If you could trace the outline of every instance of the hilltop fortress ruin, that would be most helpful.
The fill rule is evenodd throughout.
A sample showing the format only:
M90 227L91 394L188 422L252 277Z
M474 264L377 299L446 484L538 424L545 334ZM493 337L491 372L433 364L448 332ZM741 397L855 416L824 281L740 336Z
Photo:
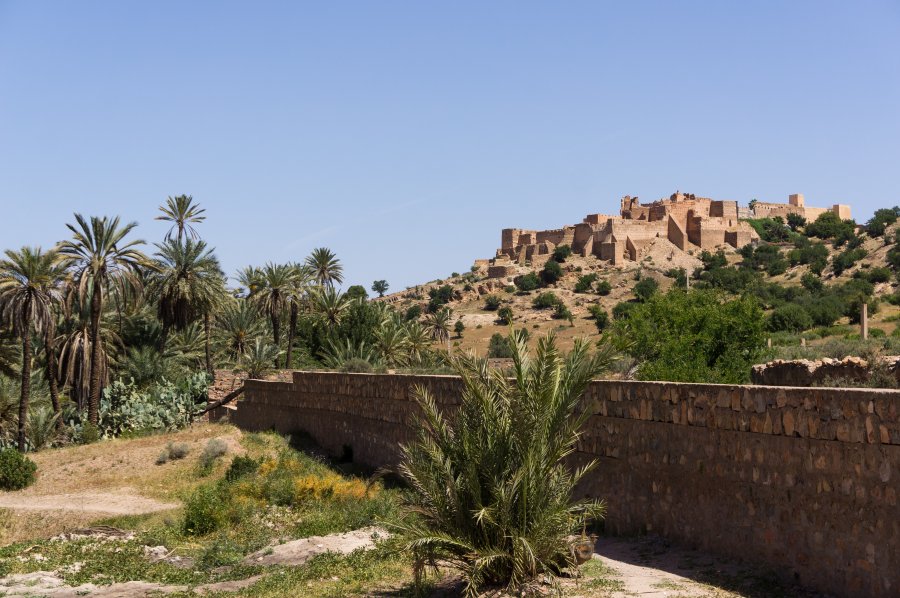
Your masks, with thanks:
M850 206L838 204L828 208L806 207L803 194L791 194L787 204L753 201L751 207L740 207L737 201L718 200L677 192L668 197L643 206L637 197L626 196L621 200L620 215L589 214L578 224L540 231L511 228L502 230L501 245L490 269L492 276L506 276L505 264L515 263L522 264L538 256L552 253L555 247L566 244L577 254L585 257L591 255L616 265L629 261L639 261L650 244L662 240L685 252L692 249L714 250L720 247L739 248L759 238L752 226L743 220L750 218L785 217L793 213L812 221L825 212L832 211L842 219L850 219Z

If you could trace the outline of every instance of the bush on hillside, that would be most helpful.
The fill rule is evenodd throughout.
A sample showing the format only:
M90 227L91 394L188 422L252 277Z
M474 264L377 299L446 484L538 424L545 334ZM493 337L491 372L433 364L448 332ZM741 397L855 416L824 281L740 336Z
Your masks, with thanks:
M527 274L518 276L514 280L515 285L520 291L527 292L535 290L541 286L541 280L535 273L531 272Z
M603 307L597 304L591 304L588 308L590 314L599 332L603 332L607 328L609 321L609 315Z
M805 234L810 237L816 237L822 239L831 239L835 241L836 245L841 244L851 237L855 235L855 223L851 220L842 220L833 212L828 211L822 214L813 222L807 224L805 228Z
M488 350L488 357L493 358L508 358L512 357L512 351L508 339L505 335L498 333L494 333L490 338Z
M602 296L606 296L611 293L612 287L610 283L606 280L602 280L596 284L596 291L598 295Z
M865 225L866 232L872 237L878 237L884 235L886 228L896 222L900 216L900 207L896 207L876 210L873 216Z
M560 302L555 305L554 311L553 318L567 320L571 321L573 317L571 311L564 303Z
M562 278L563 274L562 268L558 262L552 259L546 262L540 273L540 278L543 284L546 285L554 284Z
M597 279L597 275L594 273L580 276L573 290L577 293L587 293L591 291L593 286Z
M35 476L37 469L37 465L31 460L23 454L12 448L0 449L0 490L17 490L25 488L31 485L35 480Z
M538 296L533 299L532 304L536 309L542 309L553 308L561 302L559 298L552 292L548 291L539 294Z
M501 308L497 311L498 319L498 323L503 324L510 324L513 320L514 316L514 312L510 306L505 306Z
M573 254L570 245L564 244L556 247L552 254L552 259L557 262L562 263Z
M489 311L495 311L500 308L501 302L500 298L495 295L488 295L485 299L484 310Z
M659 284L654 278L642 278L635 286L633 290L636 297L641 301L645 301L657 292L659 288Z

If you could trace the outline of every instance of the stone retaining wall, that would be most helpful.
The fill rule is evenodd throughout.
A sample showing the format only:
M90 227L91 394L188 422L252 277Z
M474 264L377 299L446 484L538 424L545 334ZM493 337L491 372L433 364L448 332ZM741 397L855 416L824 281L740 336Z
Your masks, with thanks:
M578 459L598 458L599 464L579 492L608 499L607 530L622 534L655 533L692 546L776 568L804 584L840 596L899 596L900 588L900 391L710 385L596 380L589 388L583 401L590 414L579 449ZM396 464L399 444L413 440L409 420L417 410L408 390L415 384L425 385L445 408L456 406L461 382L455 377L295 372L292 382L247 381L244 399L232 417L236 424L251 430L308 431L324 448L339 454L351 448L355 460L375 466Z

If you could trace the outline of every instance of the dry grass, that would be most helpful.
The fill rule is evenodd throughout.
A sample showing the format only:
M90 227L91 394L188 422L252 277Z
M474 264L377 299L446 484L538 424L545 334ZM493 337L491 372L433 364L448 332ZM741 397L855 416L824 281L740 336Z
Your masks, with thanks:
M144 506L158 501L179 506L183 496L201 482L196 474L202 449L211 438L221 438L228 446L228 452L233 455L245 452L240 443L241 432L232 426L217 424L199 424L175 433L137 438L102 441L91 445L66 447L39 452L30 456L38 465L38 476L35 485L21 491L2 494L4 499L49 504L59 508L36 510L0 509L0 543L6 544L28 538L48 537L75 527L83 527L117 513L139 514ZM155 466L157 456L167 443L186 443L191 448L187 458ZM101 512L106 504L110 511ZM216 466L222 468L227 465L223 462Z

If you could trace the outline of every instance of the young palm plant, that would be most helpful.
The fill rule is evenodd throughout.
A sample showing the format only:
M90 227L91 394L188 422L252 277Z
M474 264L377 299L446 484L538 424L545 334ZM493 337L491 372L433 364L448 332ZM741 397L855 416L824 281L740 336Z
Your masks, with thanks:
M533 360L529 355L524 335L515 331L509 340L513 349L514 379L508 379L502 371L488 367L486 360L471 356L456 356L450 361L464 384L459 409L446 415L424 387L414 389L421 410L418 441L404 447L399 472L412 488L409 509L418 515L403 526L408 535L407 548L414 554L416 563L444 562L460 570L467 583L466 595L475 596L484 585L502 585L514 590L541 574L554 575L573 563L566 537L582 531L588 522L603 517L606 505L601 501L572 501L574 487L595 463L571 470L563 461L574 452L586 414L578 405L589 381L607 367L613 354L608 342L592 354L587 341L578 341L567 356L560 355L552 334L540 339Z
M24 247L19 251L6 250L7 259L0 261L0 320L9 325L22 341L21 391L18 418L17 446L19 451L25 452L27 441L27 420L30 395L33 351L33 334L40 334L52 324L54 318L53 307L60 299L60 287L66 266L57 250L43 251L39 248Z

